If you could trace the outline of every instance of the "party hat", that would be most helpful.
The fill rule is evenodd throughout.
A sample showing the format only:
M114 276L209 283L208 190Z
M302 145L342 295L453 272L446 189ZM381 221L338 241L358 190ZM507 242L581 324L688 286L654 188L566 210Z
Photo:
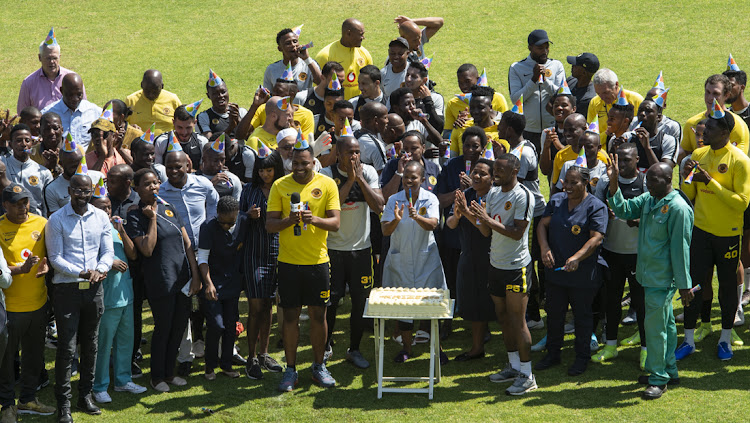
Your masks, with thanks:
M460 94L456 94L455 96L462 101L466 103L470 103L470 102L472 95L471 93L462 93Z
M524 148L524 143L520 143L517 147L513 149L510 153L514 155L520 159Z
M258 157L262 159L268 157L272 152L270 148L268 147L259 139L258 142Z
M169 132L168 136L167 147L167 152L179 152L183 151L183 150L180 144L175 137L174 138L173 132Z
M488 140L484 151L482 157L489 160L495 160L492 141Z
M511 109L511 111L518 114L523 115L523 94L521 94L521 95L514 105Z
M200 106L203 101L203 99L202 99L193 103L185 105L185 108L188 113L194 118L195 118L198 112L198 110Z
M290 60L287 67L279 78L289 82L294 82L294 77L292 68Z
M560 88L557 93L559 95L570 95L572 94L568 84L566 80L564 78L563 80L563 84Z
M626 97L625 96L624 89L621 88L619 92L617 102L616 100L616 105L621 106L626 106L629 104Z
M725 113L720 104L714 98L713 111L711 117L714 119L722 119L725 117Z
M292 32L296 34L299 37L301 34L302 26L303 28L304 24L300 24L302 25L297 26L293 28L292 27Z
M591 132L596 134L600 134L598 120L595 120L589 124L588 125L586 132Z
M434 52L429 58L427 57L422 58L420 61L425 67L425 68L429 70L431 66L432 60L433 62Z
M730 54L728 59L727 68L728 71L740 71L740 69L737 63L731 54Z
M348 118L345 118L345 122L344 127L341 132L340 137L354 137L354 135L350 122Z
M154 131L155 133L155 123L152 123L151 127L140 137L140 139L150 144L154 144L155 136Z
M279 110L285 111L289 108L290 98L289 96L287 96L280 98L277 102L277 106Z
M486 68L483 68L483 72L479 78L477 82L477 85L480 86L489 86L486 72Z
M220 86L223 82L223 80L211 69L209 69L209 73L208 86L211 87L215 88Z
M684 182L686 184L691 184L694 176L694 169L692 169L685 179Z
M107 198L107 192L106 188L104 184L104 179L100 178L98 182L94 188L93 195L94 198Z
M49 32L46 38L43 42L43 44L50 47L59 45L57 41L55 36L54 27L52 27Z
M585 154L585 150L582 146L574 163L574 166L587 167Z
M665 85L662 71L661 70L657 78L653 87L653 88L657 88L662 91L665 90Z
M68 132L63 142L63 146L62 150L65 152L71 153L76 151L79 148L73 139L72 134Z
M667 94L669 90L670 89L665 89L667 90L662 91L658 96L654 98L654 103L661 108L664 108L665 103L666 105Z
M83 156L76 171L75 175L79 175L88 176L88 170L86 162L85 156Z
M112 104L110 103L103 111L100 117L101 119L105 119L111 122L113 122L113 113Z
M394 144L391 144L391 145L386 152L386 155L388 159L392 159L392 158L396 157L397 153L396 149Z
M307 141L302 135L301 131L298 131L297 141L294 146L295 151L296 150L304 150L309 148L309 145Z
M341 83L339 81L334 71L331 78L332 78L328 85L328 89L334 91L338 91L342 89Z
M223 153L225 149L225 133L223 133L218 137L216 138L214 142L212 142L210 147L214 152L219 153Z

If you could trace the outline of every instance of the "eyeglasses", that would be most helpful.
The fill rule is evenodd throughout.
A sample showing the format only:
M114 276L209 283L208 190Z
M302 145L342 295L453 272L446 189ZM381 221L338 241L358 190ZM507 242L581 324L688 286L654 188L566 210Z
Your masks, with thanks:
M93 190L85 190L78 188L72 188L72 192L77 195L81 195L88 196L93 194Z

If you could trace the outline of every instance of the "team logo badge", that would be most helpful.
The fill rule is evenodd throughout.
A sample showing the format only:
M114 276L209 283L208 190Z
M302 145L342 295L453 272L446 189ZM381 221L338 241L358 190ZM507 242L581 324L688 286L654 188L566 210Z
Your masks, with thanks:
M418 210L419 215L424 216L425 216L427 211L426 208L427 207L420 207L419 212Z
M513 204L509 201L507 201L504 206L504 208L506 211L511 209L512 205Z
M321 132L325 131L325 127L322 123L320 126L319 124L318 130Z
M596 187L597 184L599 180L599 178L592 178L590 182L589 182L592 187Z
M724 172L725 174L728 170L728 168L727 164L723 163L720 163L718 167L718 171L723 174Z
M38 241L40 239L41 235L42 234L38 231L32 231L30 235L31 237L34 241Z
M163 112L164 112L165 115L170 115L171 113L171 109L169 108L164 108Z
M317 188L314 188L311 192L311 196L316 199L318 199L322 197L322 193L321 189Z
M13 192L16 193L20 193L22 192L22 188L19 186L17 185L13 187Z
M28 178L29 183L33 186L35 186L39 184L39 179L37 176L33 175Z
M665 204L660 210L662 214L666 214L669 210L669 205L667 205Z
M341 180L339 178L335 178L334 181L335 182L337 186L341 184Z
M23 249L21 253L21 257L23 261L25 261L30 257L33 255L30 249Z
M545 68L544 73L546 78L548 78L552 77L552 73L551 69L547 68Z
M428 180L431 185L435 185L437 184L437 180L435 176L429 176Z
M305 81L307 77L307 74L305 72L301 72L298 76L298 79L301 81Z
M361 57L357 59L357 62L359 66L364 66L365 62L365 60Z
M212 119L211 123L215 125L219 123L219 119L217 118L213 118L215 119Z
M571 232L575 235L576 235L580 234L581 230L581 228L579 225L575 225L571 228Z
M167 209L168 210L164 210L166 211L164 212L166 216L170 217L174 217L174 213L171 210Z
M356 80L356 76L354 72L350 72L347 76L346 78L348 82L354 82Z

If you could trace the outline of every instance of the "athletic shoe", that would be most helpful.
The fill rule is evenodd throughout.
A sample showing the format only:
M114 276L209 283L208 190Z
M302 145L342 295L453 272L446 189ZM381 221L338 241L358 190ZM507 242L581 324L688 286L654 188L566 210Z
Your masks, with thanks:
M620 343L621 346L630 346L639 345L641 341L639 332L637 331L636 330L635 334L627 338L623 339Z
M578 376L582 374L587 370L588 360L576 358L572 366L568 370L568 376Z
M604 363L602 362L608 361L618 356L617 346L613 345L605 345L603 349L599 353L592 356L591 361L599 363Z
M239 366L243 366L247 364L247 360L240 354L236 351L233 355L232 360L232 364L235 365Z
M162 393L171 391L168 385L165 381L163 381L159 382L158 384L154 385L152 380L152 382L150 382L152 388L158 392L162 392Z
M527 326L529 330L543 329L544 327L544 321L541 319L537 320L527 320Z
M706 337L712 333L712 328L710 323L701 323L699 327L695 330L694 337L695 343L697 343L701 341L706 338Z
M363 357L360 351L356 350L347 349L346 356L346 360L348 361L357 367L361 369L365 369L369 367L370 363Z
M95 402L102 404L106 403L110 403L112 402L112 398L111 397L106 391L101 391L103 392L93 392L93 398Z
M630 293L627 293L623 298L621 301L621 307L628 307L631 303L631 298Z
M191 350L195 357L198 358L203 358L205 354L205 342L202 340L197 340L192 343L192 345Z
M132 362L131 365L131 378L139 378L144 375L143 374L143 373L139 366L136 362Z
M575 332L575 324L574 320L571 320L571 321L565 324L564 327L564 333L567 334L571 334Z
M599 348L599 342L597 338L595 333L592 333L591 337L590 346L592 352L597 351Z
M126 392L134 394L141 394L147 391L146 387L138 385L131 381L126 384L122 386L115 386L114 389L117 392Z
M545 335L538 343L531 346L531 351L534 352L543 351L546 347L547 340L547 336L545 333Z
M731 334L731 344L734 346L743 346L744 342L739 336L736 332L735 329L732 329Z
M549 368L560 364L561 360L559 352L556 354L549 353L535 365L535 370L545 370Z
M45 415L45 416L54 414L57 408L42 404L39 400L35 398L34 400L24 403L19 402L17 406L17 414L24 414Z
M166 380L166 382L172 385L177 386L185 386L187 385L187 381L181 377L175 376L170 380Z
M675 316L675 321L678 322L684 322L684 313L681 313Z
M310 318L307 312L307 309L303 309L305 310L302 310L299 317L299 321L308 321Z
M44 369L41 374L39 378L37 388L37 392L46 387L50 384L49 374L48 373L46 369Z
M496 383L502 383L506 382L515 381L518 376L521 373L517 370L513 369L510 363L508 363L505 368L501 371L493 374L489 376L489 381Z
M736 313L735 319L733 324L735 327L744 325L745 321L744 311L742 306L739 306Z
M641 349L640 354L639 366L641 370L645 370L645 366L647 357L647 350L645 349Z
M272 372L282 372L283 370L282 366L274 359L267 353L257 354L257 359L261 368L267 371Z
M695 346L692 346L686 342L683 342L675 351L675 358L678 362L679 361L694 353L695 351Z
M263 375L258 357L251 357L248 363L245 367L245 372L248 378L255 380L263 379Z
M294 370L289 367L287 367L284 373L281 381L277 389L282 392L290 392L297 386L298 382L298 373Z
M657 399L661 397L663 393L667 391L667 385L657 386L659 385L649 385L643 393L642 396L645 400Z
M326 348L324 352L323 362L326 363L331 358L333 354L333 350L331 345L326 345Z
M745 290L742 294L741 301L741 305L744 306L750 304L750 290Z
M535 378L532 374L530 377L522 373L519 373L513 384L509 387L505 391L507 395L519 396L531 391L536 390L538 387L536 383Z
M312 380L321 387L328 388L335 387L336 383L335 379L331 375L324 363L322 364L313 364L312 376Z
M637 316L635 310L631 308L628 312L626 316L622 319L622 324L625 325L631 325L637 323Z
M730 346L725 342L720 342L717 347L717 355L719 359L723 361L727 361L731 359L733 356L733 352Z

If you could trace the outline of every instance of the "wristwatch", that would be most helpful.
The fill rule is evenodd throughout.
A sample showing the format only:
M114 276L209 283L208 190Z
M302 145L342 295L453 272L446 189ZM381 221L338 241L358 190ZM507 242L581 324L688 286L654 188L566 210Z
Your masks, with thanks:
M395 172L395 175L399 176L399 177L403 178L403 173Z

